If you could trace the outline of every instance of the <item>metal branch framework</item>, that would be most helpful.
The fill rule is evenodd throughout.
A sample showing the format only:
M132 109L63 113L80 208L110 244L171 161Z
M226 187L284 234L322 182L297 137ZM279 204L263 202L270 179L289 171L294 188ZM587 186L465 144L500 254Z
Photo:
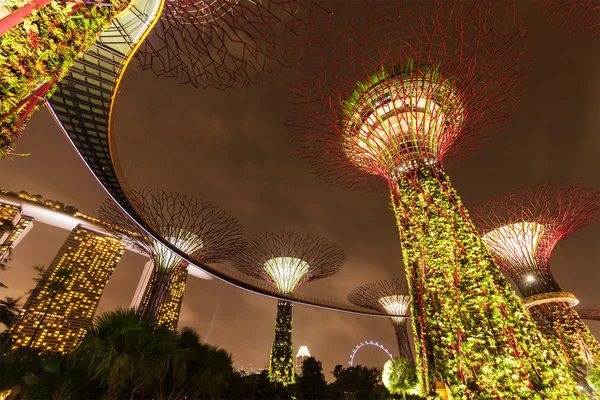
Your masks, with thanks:
M309 281L324 278L332 275L339 271L345 260L345 254L339 246L324 238L311 234L287 231L265 232L251 236L247 248L233 259L233 265L243 273L267 281L281 294L290 295L302 284ZM292 338L292 303L287 301L279 301L275 327L275 338L271 351L269 374L271 381L278 382L284 385L294 384L295 379Z
M195 260L202 263L221 263L230 259L247 245L245 231L240 223L224 211L205 201L179 194L158 190L140 190L126 193L132 204L148 225L174 246L189 255ZM160 243L151 238L112 201L106 201L101 206L99 213L102 219L119 228L112 231L115 235L152 259L154 263L154 272L140 307L140 312L144 317L155 320L157 324L165 324L175 330L185 286L185 279L173 279L175 275L181 274L188 264ZM176 293L170 284L177 281Z
M579 185L571 184L552 185L546 184L535 187L528 187L495 196L475 205L471 210L474 221L482 234L485 243L495 256L498 264L504 272L510 276L524 296L538 295L547 292L559 292L560 288L553 278L549 262L552 251L560 240L584 227L600 213L600 191Z
M196 260L202 263L221 263L229 260L246 246L247 242L245 231L239 222L229 214L217 207L203 200L176 193L159 190L128 191L127 195L138 212L153 229L172 244L189 254ZM142 252L146 254L158 264L157 253L162 251L162 247L158 247L137 224L130 220L114 202L108 201L102 204L99 215L102 219L131 231L133 235L124 235L121 230L113 233L125 241L129 241Z
M399 351L402 357L410 361L414 361L408 338L406 318L397 317L403 315L409 315L410 297L407 282L402 279L391 279L386 280L373 282L363 285L355 289L349 294L348 299L350 302L358 306L379 311L385 314L394 315L391 319L395 329Z
M417 366L423 396L433 393L436 380L446 382L456 398L533 398L562 399L577 392L574 382L564 378L566 366L558 353L546 353L541 333L528 318L520 300L510 292L510 286L488 253L442 165L445 161L466 155L512 114L523 93L519 88L528 71L523 43L524 27L515 20L513 7L505 2L485 1L436 0L432 1L348 2L349 6L363 8L349 12L362 18L345 20L345 27L335 31L328 47L302 78L291 86L290 102L293 118L286 124L292 128L300 159L311 165L319 176L344 187L374 190L388 184L402 243L403 259L410 291Z
M484 241L502 269L515 283L524 297L523 302L544 335L556 349L563 352L567 360L572 363L593 366L600 365L600 345L596 340L573 307L579 302L574 295L563 291L552 275L549 263L551 252L558 241L588 224L600 211L600 191L579 185L564 184L560 185L542 185L531 188L523 188L493 197L475 206L473 216L483 236Z
M176 78L181 82L204 88L211 87L222 90L233 87L245 87L252 83L258 83L277 73L283 68L297 65L320 41L316 34L318 22L329 15L318 3L311 0L166 0L164 11L152 34L143 44L138 55L142 68L153 70L157 75Z
M555 27L566 30L571 33L575 33L588 38L595 36L600 30L600 3L596 0L532 0L533 3L542 9L542 16L545 17L548 23Z
M483 2L472 7L465 6L459 1L429 1L425 2L354 2L363 18L338 23L346 27L333 32L330 44L302 79L291 85L290 101L293 118L286 124L293 129L300 159L312 165L318 174L334 184L352 188L373 189L373 175L393 180L399 169L406 169L415 163L441 162L445 157L459 158L467 154L493 130L513 113L522 93L519 87L527 72L522 41L524 30L515 20L511 10L496 6L492 7Z
M249 240L247 248L236 256L233 261L235 267L245 274L268 281L279 292L283 294L291 294L301 285L306 282L331 276L340 270L345 260L345 254L341 248L327 239L311 234L288 231L275 231L252 235Z

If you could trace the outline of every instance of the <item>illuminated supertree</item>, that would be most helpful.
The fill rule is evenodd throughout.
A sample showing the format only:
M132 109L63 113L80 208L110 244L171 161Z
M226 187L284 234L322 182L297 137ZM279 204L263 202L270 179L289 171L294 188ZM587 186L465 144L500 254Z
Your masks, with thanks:
M504 273L508 275L518 288L522 295L524 304L546 338L558 349L563 351L569 363L592 366L600 364L600 345L572 307L579 302L572 293L564 292L556 281L552 274L549 261L553 249L560 240L588 224L600 211L600 192L577 185L562 184L564 185L545 185L529 188L525 188L493 197L473 207L473 217L483 236L484 241Z
M432 1L350 2L365 9L351 12L362 17L347 21L338 38L332 40L323 55L302 79L292 85L290 99L293 117L286 125L292 127L300 158L313 166L318 175L344 187L374 189L386 182L391 192L391 200L399 229L411 298L412 318L416 341L416 363L424 393L432 393L434 379L444 381L458 398L565 398L576 392L574 382L563 380L565 365L560 355L546 352L544 339L487 251L442 165L447 158L465 155L496 126L511 116L522 94L518 88L526 73L522 44L523 29L514 20L512 7L500 2Z
M265 232L251 236L247 248L234 258L234 266L242 272L250 276L265 280L271 284L278 293L290 297L303 283L331 276L340 270L345 260L345 254L340 247L326 239L310 234L284 231ZM271 349L269 376L272 381L288 385L295 382L292 337L292 302L279 300L277 307L277 315L275 327L275 339Z
M126 0L84 1L50 0L21 1L10 0L2 2L2 8L8 8L10 13L0 21L0 74L3 78L0 93L0 159L13 150L15 141L23 131L25 122L44 100L51 96L60 80L65 77L73 64L95 41L102 30L130 2Z
M363 285L353 290L348 296L348 300L355 305L379 311L385 314L400 316L409 314L410 298L407 283L401 279L389 279L391 280L377 281ZM407 318L394 317L390 318L394 326L400 355L409 361L414 362L408 338L407 325Z
M551 25L555 27L579 34L585 37L594 37L600 30L600 2L597 0L532 0L533 3L542 9L542 14Z
M127 194L132 204L147 224L170 243L199 262L208 264L225 262L245 247L247 240L241 224L221 209L202 200L175 193L156 190L149 191L132 191ZM113 233L122 240L146 255L154 262L154 272L139 309L140 314L144 317L156 321L157 325L166 325L172 329L176 329L186 280L176 279L187 267L187 263L160 243L151 238L112 201L107 201L102 204L99 214L101 218L114 226ZM177 291L177 296L170 296L170 300L166 301L171 290ZM176 287L170 288L173 282L177 283Z
M316 43L315 28L316 21L327 16L325 10L311 0L166 0L164 11L152 34L143 44L138 54L143 69L151 69L159 76L178 78L181 82L204 88L213 87L221 90L233 87L245 87L249 84L261 82L269 76L278 73L282 68L296 65Z

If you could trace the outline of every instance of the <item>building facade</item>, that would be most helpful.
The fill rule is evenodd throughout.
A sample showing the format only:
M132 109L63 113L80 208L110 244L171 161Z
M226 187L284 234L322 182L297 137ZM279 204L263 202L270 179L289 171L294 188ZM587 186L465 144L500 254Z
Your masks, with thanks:
M21 207L8 203L0 202L0 263L6 259L11 251L33 226L33 218L23 215Z
M85 332L86 327L91 323L104 288L124 252L124 245L117 239L79 224L72 231L25 304L12 328L11 336L13 341L13 347L32 347L50 351L66 353L74 349Z

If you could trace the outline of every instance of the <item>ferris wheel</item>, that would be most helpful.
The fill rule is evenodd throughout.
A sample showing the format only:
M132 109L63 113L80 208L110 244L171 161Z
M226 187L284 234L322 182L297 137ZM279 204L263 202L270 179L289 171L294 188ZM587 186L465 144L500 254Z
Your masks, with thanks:
M349 366L353 366L354 359L356 354L362 347L369 346L374 346L380 349L386 353L389 357L391 360L393 357L390 351L382 345L377 342L371 341L365 341L356 346L352 352L350 357Z

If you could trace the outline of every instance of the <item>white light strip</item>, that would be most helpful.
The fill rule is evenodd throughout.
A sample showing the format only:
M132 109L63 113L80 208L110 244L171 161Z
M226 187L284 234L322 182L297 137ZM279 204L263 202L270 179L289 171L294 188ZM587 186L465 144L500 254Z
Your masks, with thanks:
M386 310L388 314L395 315L407 315L409 304L410 306L410 297L405 295L392 295L383 297L378 300L382 307ZM392 321L396 324L407 320L404 318L392 317Z
M491 252L505 260L513 266L517 268L522 272L529 270L536 270L538 267L536 257L537 252L540 241L544 234L544 225L534 222L524 222L526 221L503 226L487 233L482 238Z
M281 294L292 294L308 271L310 267L308 263L298 258L290 257L276 257L266 261L264 265L264 270L271 279Z

